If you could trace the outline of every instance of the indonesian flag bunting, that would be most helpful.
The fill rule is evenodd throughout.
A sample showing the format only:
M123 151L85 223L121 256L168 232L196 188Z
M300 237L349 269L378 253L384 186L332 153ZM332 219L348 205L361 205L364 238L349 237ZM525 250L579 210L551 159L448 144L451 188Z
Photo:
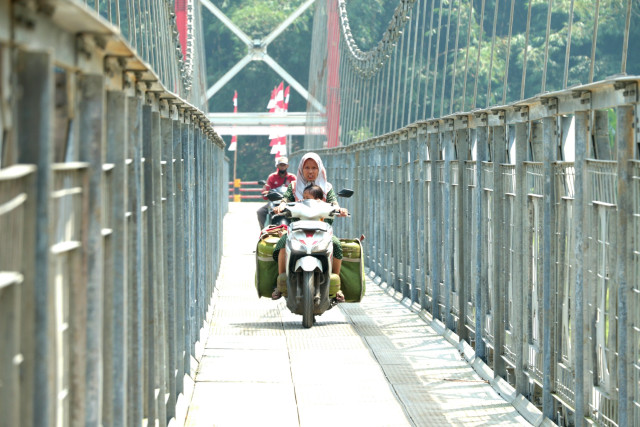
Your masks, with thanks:
M237 145L237 135L233 134L231 138L231 142L229 146L228 151L236 151ZM233 103L234 109L234 113L237 113L237 91L234 91Z
M290 90L290 86L288 86L285 88L284 95L284 107L286 113L288 111L289 95Z
M277 127L274 137L270 143L271 147L279 145L286 146L287 140L286 132L283 133L284 127ZM282 106L281 111L285 113L288 112L289 94L289 88L291 87L287 86L283 93L283 100L281 106Z
M289 91L290 87L288 85L284 91L283 110L286 114L288 111L289 95ZM282 132L281 132L279 136L279 144L284 145L286 146L287 138L286 133Z
M275 98L276 98L277 87L274 87L274 88L271 93L271 97L267 106L269 113L274 113L276 110L276 102ZM273 134L273 127L270 127L270 131L269 138L271 140L277 136Z
M284 110L284 101L283 82L281 82L275 90L274 101L274 110L269 112L278 113L282 113ZM269 138L271 141L269 146L273 146L280 136L278 130L278 126L272 126L270 129L270 133Z
M284 87L284 82L280 82L280 84L272 91L270 103L268 104L269 112L274 113L285 113L288 111L289 95L290 86ZM273 154L277 157L287 155L286 140L286 134L283 130L283 126L272 126L269 135L271 149L270 154Z
M275 86L271 93L271 96L267 106L267 110L271 113L275 111L276 102L275 101L275 95L276 89Z
M273 146L272 146L270 154L274 154L276 158L282 156L286 156L287 154L286 144L278 144Z
M276 112L283 112L284 110L284 97L283 82L281 82L278 87L277 90L275 99L276 103Z

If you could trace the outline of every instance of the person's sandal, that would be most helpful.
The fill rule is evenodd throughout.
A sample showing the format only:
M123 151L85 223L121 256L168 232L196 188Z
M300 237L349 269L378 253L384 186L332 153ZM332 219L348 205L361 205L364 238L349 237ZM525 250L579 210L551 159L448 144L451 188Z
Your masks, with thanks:
M281 298L282 297L282 293L276 288L272 293L271 297L273 301L274 300L277 300Z
M340 289L336 294L335 301L339 303L344 302L345 302L345 298L344 295Z

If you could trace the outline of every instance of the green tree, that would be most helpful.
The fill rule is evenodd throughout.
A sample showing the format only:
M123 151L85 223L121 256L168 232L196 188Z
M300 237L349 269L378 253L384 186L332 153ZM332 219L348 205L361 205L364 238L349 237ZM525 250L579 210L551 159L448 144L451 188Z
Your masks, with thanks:
M232 99L234 90L238 91L238 110L242 112L265 112L272 89L284 80L265 63L254 61L249 64L235 76L218 92L209 101L209 112L228 112L233 111ZM270 33L303 3L303 0L213 0L214 4L246 34L255 39L262 39ZM307 87L310 55L312 14L313 6L295 21L267 47L267 53L302 85ZM212 85L248 53L247 48L237 37L214 16L203 8L203 24L207 65L208 84ZM250 136L240 135L238 139L237 168L236 176L244 180L265 179L268 174L274 171L274 156L270 153L269 140L267 135ZM291 88L290 94L289 111L306 111L306 100ZM289 137L294 149L302 145L302 136ZM223 136L224 141L229 143L231 137ZM227 153L231 158L233 153Z

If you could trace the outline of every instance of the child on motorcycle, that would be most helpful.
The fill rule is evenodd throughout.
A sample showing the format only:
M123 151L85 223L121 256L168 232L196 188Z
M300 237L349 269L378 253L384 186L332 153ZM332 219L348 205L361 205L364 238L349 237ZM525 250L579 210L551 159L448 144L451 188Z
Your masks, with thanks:
M286 282L287 278L286 271L286 252L285 247L287 236L285 233L279 240L274 249L273 258L278 263L279 275L277 279L278 284L272 294L272 299L277 300L283 295L280 289L286 288ZM303 199L325 200L324 192L320 186L311 184L304 188L303 193ZM342 247L338 237L332 235L333 249L333 256L337 263L337 268L331 273L339 276L341 261L343 256ZM336 302L344 302L345 298L342 291L338 290L335 298ZM326 218L323 220L328 223L332 223L332 219Z

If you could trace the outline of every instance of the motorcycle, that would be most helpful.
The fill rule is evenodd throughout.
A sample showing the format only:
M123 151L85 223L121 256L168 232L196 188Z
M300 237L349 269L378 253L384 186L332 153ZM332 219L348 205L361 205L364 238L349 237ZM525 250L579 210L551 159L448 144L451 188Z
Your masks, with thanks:
M337 303L329 297L330 282L333 256L333 246L332 242L333 230L331 225L321 219L331 217L340 212L334 206L322 201L309 199L300 202L288 203L283 212L288 216L300 219L290 223L285 249L286 255L287 293L285 297L288 309L293 313L302 315L302 323L305 328L311 328L315 320L315 315L321 315ZM344 197L349 197L353 194L353 190L341 190L338 195Z
M278 206L279 202L283 197L287 189L287 185L282 185L282 186L269 190L266 196L269 202L269 210L265 220L264 227L285 225L289 225L289 220L286 216L281 214L273 215L273 209ZM257 182L261 185L265 185L266 181L261 180Z

